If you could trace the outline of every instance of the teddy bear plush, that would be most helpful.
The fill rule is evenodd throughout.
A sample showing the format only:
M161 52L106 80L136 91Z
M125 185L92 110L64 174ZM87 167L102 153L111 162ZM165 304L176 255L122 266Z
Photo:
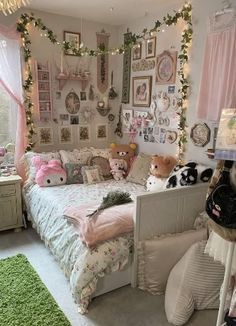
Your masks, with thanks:
M124 178L126 174L127 168L127 164L125 160L123 159L116 159L110 158L109 161L111 170L110 171L113 176L113 178L117 181L124 179Z
M177 161L174 157L167 155L164 156L160 155L153 155L152 158L150 171L151 175L155 176L157 178L168 178L172 170L177 163Z
M111 155L113 159L122 159L126 161L127 165L127 170L130 168L132 160L133 160L135 154L136 144L132 143L128 145L126 144L118 144L112 143L110 147L111 147L112 151Z
M32 163L34 167L35 165L36 170L36 174L35 181L40 187L44 187L62 185L66 183L67 178L65 170L61 167L61 162L58 160L51 160L47 162L46 162L39 156L34 156L32 159Z

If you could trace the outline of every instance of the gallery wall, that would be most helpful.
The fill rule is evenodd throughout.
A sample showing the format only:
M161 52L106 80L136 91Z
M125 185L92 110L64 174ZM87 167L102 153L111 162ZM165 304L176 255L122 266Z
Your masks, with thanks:
M34 118L37 135L34 140L38 140L41 128L52 128L52 144L41 144L37 141L34 149L40 151L48 151L58 149L70 149L78 147L91 146L102 148L107 146L114 141L115 137L114 131L116 127L117 112L119 111L119 98L108 101L111 108L110 113L116 117L113 122L108 120L108 116L102 117L96 109L98 101L108 97L108 90L104 93L99 92L97 85L97 58L87 57L80 58L67 55L63 56L63 67L65 71L88 70L90 73L90 79L85 89L86 97L85 101L81 100L81 94L82 88L80 82L76 81L67 80L62 90L59 90L59 82L55 77L60 73L61 59L61 50L60 46L51 44L49 40L38 31L32 27L30 31L32 42L32 60L34 71L34 80L36 77L36 61L44 66L49 62L50 71L52 102L52 117L47 121L44 119L40 120L38 104L37 83L34 83L33 92L33 100L35 105ZM109 47L118 45L118 31L117 27L104 24L83 20L76 18L37 11L33 11L36 18L41 18L45 25L49 27L58 36L58 40L63 42L63 31L70 31L80 33L82 28L82 40L85 46L96 49L97 45L96 32L104 31L110 34L109 41ZM78 95L80 102L80 110L75 114L71 114L67 111L65 103L66 95L72 91ZM113 83L116 88L118 83L117 72L118 68L117 63L117 56L109 56L109 87L111 80L111 73L113 70ZM60 140L60 129L65 126L72 130L72 138L70 142L64 144ZM11 26L15 23L21 12L28 12L24 10L21 10L14 14L6 17L2 17L1 23L7 26ZM90 137L89 141L79 141L79 130L80 126L88 126L90 131ZM98 139L96 133L98 127L107 125L107 139ZM86 108L93 112L91 121L87 122L83 119L82 111ZM88 100L90 85L93 86L95 100L92 101ZM79 125L71 124L72 120L77 124L79 119ZM63 119L68 117L68 121Z
M199 85L201 74L203 57L204 45L206 39L208 16L223 7L221 0L191 0L193 8L193 40L190 53L189 68L189 73L191 84L191 93L189 99L189 105L187 114L188 134L190 134L191 129L195 123L204 122L211 128L211 135L210 142L204 147L195 146L192 140L188 136L188 142L186 146L186 158L196 160L203 163L214 164L214 162L207 157L206 152L208 148L212 148L213 144L213 130L215 126L211 121L198 121L196 114L196 107ZM125 25L120 28L120 43L123 39L123 34L127 32L127 27L131 32L140 33L146 26L149 31L157 19L161 20L168 12L173 14L173 10L178 10L183 6L183 1L177 1L170 6L166 4L159 7L156 13L144 13L143 17L137 20ZM166 50L173 51L179 51L180 45L180 40L183 24L180 20L176 27L163 27L164 31L157 34L156 47L156 56ZM155 83L156 68L139 72L131 71L131 84L129 104L123 104L123 109L132 109L133 112L140 111L150 111L150 109L133 106L132 99L133 99L132 88L132 78L139 76L152 76L152 95L157 95L161 90L166 92L171 99L173 94L168 93L168 86L173 84L165 85L159 85ZM138 144L140 151L152 154L156 153L177 154L177 141L173 144L156 142L145 141L143 133L141 136L137 135L135 140ZM145 40L143 44L142 58L145 59ZM177 96L178 84L178 77L174 85ZM171 108L167 111L172 111Z

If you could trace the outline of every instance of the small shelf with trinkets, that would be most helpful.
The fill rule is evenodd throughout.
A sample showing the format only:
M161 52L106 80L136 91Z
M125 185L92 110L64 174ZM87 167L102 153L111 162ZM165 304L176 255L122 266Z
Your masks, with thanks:
M52 118L52 104L51 83L51 76L50 67L48 61L46 64L42 64L36 61L35 63L36 69L36 81L37 85L38 101L38 107L40 120L51 120Z
M90 73L86 71L86 72L75 74L67 74L62 72L57 75L55 79L59 81L59 90L61 91L64 87L69 79L71 81L76 81L80 83L81 83L81 88L83 92L86 88L90 80Z

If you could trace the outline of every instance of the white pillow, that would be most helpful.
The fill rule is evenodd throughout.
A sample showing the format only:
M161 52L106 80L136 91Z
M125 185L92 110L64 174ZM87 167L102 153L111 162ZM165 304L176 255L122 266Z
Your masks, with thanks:
M143 185L144 186L145 185L149 175L151 160L151 156L140 152L133 162L128 175L126 179L127 181Z
M88 149L83 149L79 150L77 149L72 150L74 151L70 151L60 150L59 152L61 156L61 159L64 167L66 163L78 163L86 165L92 156L92 154L90 150Z
M191 246L191 247L171 271L167 284L165 298L165 309L168 322L177 325L183 325L188 321L194 310L213 309L217 309L219 306L219 294L224 275L224 268L220 262L214 261L211 257L204 253L206 241L201 241Z
M189 248L193 243L207 238L207 232L205 228L200 230L191 230L181 233L164 235L151 240L146 240L141 242L138 251L138 277L139 289L146 290L155 295L164 293L169 274L173 267Z

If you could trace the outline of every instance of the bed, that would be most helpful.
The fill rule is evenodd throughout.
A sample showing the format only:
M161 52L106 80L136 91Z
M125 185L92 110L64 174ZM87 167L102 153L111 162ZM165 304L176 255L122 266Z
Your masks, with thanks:
M55 187L41 188L37 185L33 184L24 187L24 197L29 218L42 239L49 248L69 281L74 299L78 306L79 312L85 313L92 297L105 293L130 283L133 286L137 286L137 248L138 242L156 235L186 231L191 227L197 214L203 210L207 187L205 183L186 188L166 190L159 192L147 193L144 187L131 182L110 180L101 183L89 185L80 184ZM86 247L81 241L77 232L73 225L64 217L63 212L68 205L76 205L86 203L94 200L99 201L110 191L117 190L128 191L135 202L134 219L134 234L128 234L102 243L91 249Z

